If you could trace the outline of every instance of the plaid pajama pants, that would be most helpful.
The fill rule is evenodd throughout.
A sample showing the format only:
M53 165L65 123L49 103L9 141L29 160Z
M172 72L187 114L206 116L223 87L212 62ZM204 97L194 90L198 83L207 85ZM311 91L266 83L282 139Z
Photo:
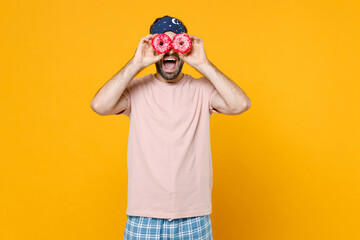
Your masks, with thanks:
M213 240L212 231L212 225L210 215L199 216L195 217L183 218L175 219L153 218L137 216L133 216L127 215L127 220L124 233L124 239L127 240Z

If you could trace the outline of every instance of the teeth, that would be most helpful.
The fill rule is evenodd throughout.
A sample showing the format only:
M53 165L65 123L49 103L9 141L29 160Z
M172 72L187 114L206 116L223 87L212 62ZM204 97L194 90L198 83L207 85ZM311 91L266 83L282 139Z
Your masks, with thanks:
M176 61L176 58L167 58L165 60L164 58L164 62L166 60L172 60Z

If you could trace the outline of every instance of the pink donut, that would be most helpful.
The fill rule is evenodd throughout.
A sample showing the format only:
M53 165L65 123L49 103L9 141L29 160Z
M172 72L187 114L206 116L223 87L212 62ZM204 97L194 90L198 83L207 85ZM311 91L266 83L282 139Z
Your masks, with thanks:
M192 42L190 37L185 33L180 33L182 34L176 34L173 39L172 42L172 48L176 51L181 53L185 53L189 51L191 51L190 50L192 46Z
M171 39L168 35L164 34L159 34L153 38L152 41L152 46L155 51L160 54L168 52L171 48L172 47L172 43Z

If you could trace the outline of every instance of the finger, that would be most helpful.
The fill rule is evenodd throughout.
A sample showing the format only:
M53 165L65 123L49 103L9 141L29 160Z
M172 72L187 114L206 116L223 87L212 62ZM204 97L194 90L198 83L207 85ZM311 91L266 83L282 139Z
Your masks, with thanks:
M145 41L147 41L151 40L152 36L147 36L143 39L145 39Z
M199 40L200 38L201 37L197 37L194 35L189 36L193 39Z
M156 60L158 61L163 58L163 56L166 54L164 53L157 55Z
M144 38L141 38L140 42L143 43L147 42L148 41L147 37L142 37Z
M151 37L147 38L145 38L147 37L143 38L142 43L145 43L150 44L152 40Z
M147 40L151 39L154 35L155 34L150 34L146 36L142 38L141 37L141 42L145 42Z
M182 61L184 58L184 54L180 53L179 52L179 57Z
M202 40L202 39L193 35L191 35L191 37L192 41L201 42Z
M152 40L157 34L150 34L147 38L148 41Z
M156 62L160 61L163 57L164 57L165 53L161 54L159 54L156 59Z

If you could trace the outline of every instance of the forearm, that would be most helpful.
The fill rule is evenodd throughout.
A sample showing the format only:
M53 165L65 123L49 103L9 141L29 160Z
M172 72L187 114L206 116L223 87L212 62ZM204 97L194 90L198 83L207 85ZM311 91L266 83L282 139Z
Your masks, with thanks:
M136 75L142 68L140 65L133 62L132 58L120 71L116 74L101 88L99 90L91 102L91 108L98 112L106 112L112 109L116 105L128 84Z
M227 77L208 60L207 62L195 68L208 79L209 79L226 103L230 108L235 110L250 106L251 102L247 95L245 93L237 84Z

